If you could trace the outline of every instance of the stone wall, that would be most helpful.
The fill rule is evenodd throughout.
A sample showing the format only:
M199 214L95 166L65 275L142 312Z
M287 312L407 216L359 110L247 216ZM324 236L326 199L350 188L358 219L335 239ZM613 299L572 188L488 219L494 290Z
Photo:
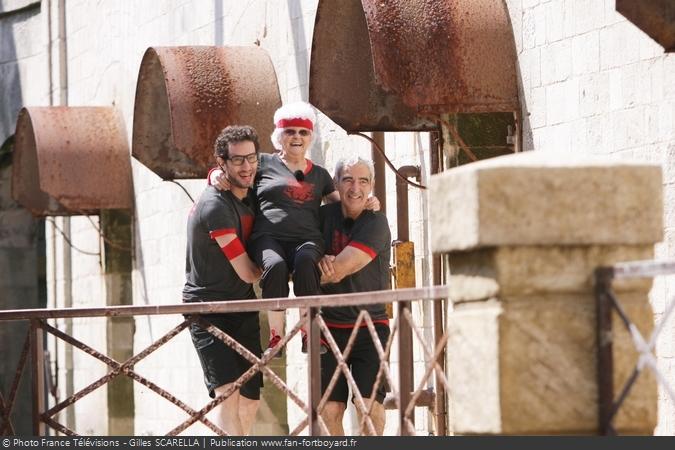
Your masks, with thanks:
M506 0L514 31L521 82L520 91L524 123L524 150L558 150L571 153L610 155L615 158L633 159L661 164L663 168L664 204L664 239L656 248L656 258L673 258L674 229L673 228L675 148L675 54L664 54L663 49L635 26L615 11L615 0ZM675 320L671 320L657 343L659 365L672 380L674 374ZM656 322L660 320L667 305L672 301L673 284L670 277L658 277L650 296ZM661 391L659 397L659 423L656 434L672 434L675 430L675 407Z
M660 47L614 11L614 0L507 0L517 49L525 150L560 150L572 153L597 153L664 164L665 241L655 249L658 257L672 256L673 176L675 142L675 57L663 55ZM143 52L150 46L183 45L249 45L257 43L271 55L283 101L307 99L309 54L317 1L246 0L241 2L168 0L141 4L131 1L92 2L71 0L67 3L68 105L115 105L123 112L130 139L136 79ZM166 304L180 302L185 240L185 217L193 202L175 185L164 182L136 160L132 161L135 197L133 293L135 304ZM1 97L18 99L7 109L0 110L0 142L12 133L19 105L59 104L57 2L32 2L37 5L14 16L0 16ZM99 259L72 250L72 299L66 297L70 288L64 280L64 241L48 225L47 234L49 304L53 306L74 305L100 306L106 303ZM312 158L330 170L341 155L371 153L365 140L348 136L326 117L320 117L319 140L312 152ZM206 400L197 363L186 336L180 336L170 372L160 374L184 396L200 404ZM427 138L424 134L386 133L387 152L396 165L420 164L425 178L429 172ZM411 236L416 244L418 285L429 279L428 242L424 194L414 190L411 196ZM158 418L172 419L182 415L159 398L137 387L138 431L164 432L167 424ZM153 319L137 318L134 341L138 351L177 322L179 318ZM86 218L73 218L74 245L96 251L100 245L97 232ZM675 336L673 324L658 342L659 364L672 376ZM658 279L650 297L658 321L670 299L672 283ZM671 434L675 428L675 409L661 393L658 433ZM104 326L75 322L76 334L90 336L96 349L106 348ZM60 349L62 398L75 387L66 374L88 366L72 366L67 351ZM389 218L396 236L394 176L387 172ZM52 72L48 65L49 40L46 5L51 3ZM202 191L203 181L180 181L194 197ZM160 357L138 367L148 371L163 364ZM418 408L420 432L425 430L426 419ZM99 428L102 424L87 424L82 432ZM93 404L106 405L104 392ZM5 51L13 38L12 55ZM91 373L105 370L100 366Z

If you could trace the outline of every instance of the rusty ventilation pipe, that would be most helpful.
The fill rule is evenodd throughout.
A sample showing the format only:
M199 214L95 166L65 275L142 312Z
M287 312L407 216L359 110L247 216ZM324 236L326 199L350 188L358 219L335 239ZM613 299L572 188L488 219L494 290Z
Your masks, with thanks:
M204 178L215 162L213 156L213 144L220 131L228 125L245 124L253 126L257 130L262 149L270 149L268 138L273 130L272 116L281 103L275 71L266 50L256 46L241 47L191 46L187 47L152 47L147 49L142 60L137 81L134 115L132 149L133 156L163 179L168 180L180 178Z
M620 13L654 40L665 49L665 52L675 52L675 3L671 0L616 0L616 11Z
M443 113L515 112L520 109L517 94L516 49L508 11L504 0L392 0L384 2L380 0L320 0L315 21L311 57L309 95L310 102L347 131L434 131L438 129L437 119Z
M385 140L383 132L372 132L372 138L374 142L371 146L371 156L374 167L374 175L375 181L374 194L380 202L380 209L382 213L386 215L387 208L386 193L386 165L383 154L378 151L377 146L384 151L385 147Z
M21 110L17 119L15 156L12 175L12 194L16 201L37 216L66 216L98 213L102 209L131 209L132 202L131 166L125 128L121 114L112 107L26 107Z
M398 171L405 179L399 177L396 178L396 190L398 203L397 206L397 216L398 238L399 241L409 241L409 213L408 190L408 182L407 184L406 179L414 178L419 182L421 178L420 167L408 165L399 168Z

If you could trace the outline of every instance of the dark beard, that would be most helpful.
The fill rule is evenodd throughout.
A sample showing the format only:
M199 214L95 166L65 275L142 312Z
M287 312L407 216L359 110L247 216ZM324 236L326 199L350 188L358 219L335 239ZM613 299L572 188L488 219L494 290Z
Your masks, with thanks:
M227 176L227 179L231 185L235 187L245 189L247 189L251 186L244 185L237 180L233 178L230 178L229 173Z

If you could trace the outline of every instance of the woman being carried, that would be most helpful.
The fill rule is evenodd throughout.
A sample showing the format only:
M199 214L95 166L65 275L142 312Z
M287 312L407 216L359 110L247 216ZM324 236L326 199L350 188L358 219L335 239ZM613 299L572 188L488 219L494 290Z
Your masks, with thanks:
M330 202L338 201L339 197L330 174L305 156L313 141L316 116L311 105L302 101L284 105L276 111L274 117L275 129L271 136L272 143L278 152L271 154L261 154L255 183L253 187L258 204L253 230L248 251L251 257L263 270L260 283L263 298L287 297L289 293L288 278L292 277L295 296L319 295L320 275L318 262L325 252L319 221L319 208L323 200ZM284 326L284 311L269 311L270 337L269 348L274 347L282 338ZM220 171L212 171L210 182L220 188L229 188ZM380 203L373 199L371 205Z

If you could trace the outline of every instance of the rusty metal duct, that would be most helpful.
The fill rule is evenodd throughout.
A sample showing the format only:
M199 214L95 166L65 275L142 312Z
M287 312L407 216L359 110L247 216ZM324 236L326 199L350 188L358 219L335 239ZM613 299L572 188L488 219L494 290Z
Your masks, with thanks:
M672 0L616 0L616 10L658 43L663 46L666 52L675 52L675 2Z
M213 163L213 145L216 137L225 126L237 124L252 125L258 131L262 148L269 148L269 137L273 129L273 113L281 104L275 71L265 50L258 47L228 47L194 46L190 47L154 47L147 50L142 60L136 90L133 131L132 155L163 179L188 178L203 178Z
M339 2L320 0L315 22L310 71L310 101L321 110L348 131L408 131L437 129L432 117L444 113L510 112L519 109L517 96L516 51L511 25L504 0L349 0Z
M15 153L12 177L12 191L14 199L37 216L95 214L102 209L127 209L132 207L132 177L129 150L123 118L119 112L111 107L28 107L21 110L17 119Z

